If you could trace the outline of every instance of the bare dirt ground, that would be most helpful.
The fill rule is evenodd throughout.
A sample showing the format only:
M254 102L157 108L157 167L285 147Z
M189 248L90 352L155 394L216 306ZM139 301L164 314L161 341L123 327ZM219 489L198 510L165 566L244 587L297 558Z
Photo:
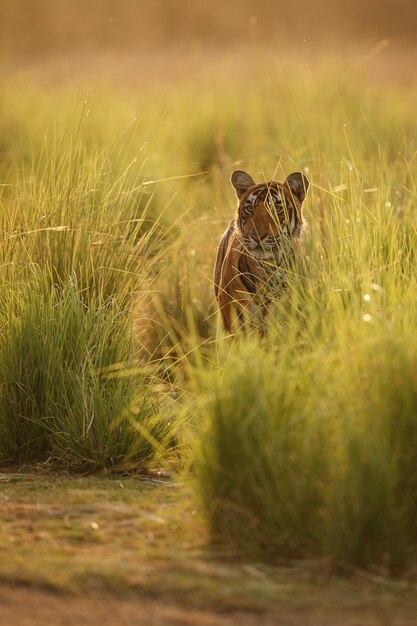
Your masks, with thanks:
M185 483L133 478L80 478L33 474L0 474L0 626L98 626L151 625L251 626L256 624L291 626L417 626L417 596L414 585L359 573L348 580L337 579L323 573L322 564L296 564L274 568L240 561L214 552L209 546L205 525L189 486Z
M203 610L185 606L180 602L143 599L139 598L118 598L106 596L92 596L72 597L29 588L0 586L0 624L24 626L98 626L132 626L136 625L157 626L163 625L234 626L276 625L283 626L415 626L416 618L392 614L388 615L378 614L374 615L368 611L339 613L335 611L327 612L302 609L279 607L260 613L234 612L223 614L210 609Z

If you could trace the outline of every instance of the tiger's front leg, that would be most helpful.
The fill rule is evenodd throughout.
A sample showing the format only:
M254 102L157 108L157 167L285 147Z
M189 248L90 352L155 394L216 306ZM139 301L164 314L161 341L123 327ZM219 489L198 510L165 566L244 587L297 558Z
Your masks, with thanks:
M239 330L250 330L258 327L259 307L254 301L253 298L249 297L245 294L238 294L234 297L229 293L226 292L219 296L219 303L220 313L224 328L229 333L236 332Z

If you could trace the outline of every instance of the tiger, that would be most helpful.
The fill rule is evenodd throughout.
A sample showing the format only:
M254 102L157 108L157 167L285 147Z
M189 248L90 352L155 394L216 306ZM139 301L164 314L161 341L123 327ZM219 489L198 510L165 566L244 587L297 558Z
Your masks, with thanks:
M230 333L236 328L249 325L261 328L265 321L269 305L274 296L282 294L286 288L286 274L299 248L303 225L302 207L310 185L308 178L300 172L291 173L283 183L272 181L257 184L247 172L238 170L231 175L231 182L236 192L238 203L237 213L222 236L217 251L214 273L214 289L223 327L226 332Z

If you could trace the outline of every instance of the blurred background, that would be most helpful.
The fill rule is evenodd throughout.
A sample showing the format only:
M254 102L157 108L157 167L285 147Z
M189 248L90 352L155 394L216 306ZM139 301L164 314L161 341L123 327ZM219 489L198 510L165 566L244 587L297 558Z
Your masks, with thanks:
M55 55L69 55L101 52L125 52L130 50L185 49L224 48L259 45L308 51L350 45L371 45L388 38L393 45L411 45L417 41L417 3L413 0L351 0L347 3L336 0L299 0L295 3L284 0L35 0L0 0L0 49L3 61Z

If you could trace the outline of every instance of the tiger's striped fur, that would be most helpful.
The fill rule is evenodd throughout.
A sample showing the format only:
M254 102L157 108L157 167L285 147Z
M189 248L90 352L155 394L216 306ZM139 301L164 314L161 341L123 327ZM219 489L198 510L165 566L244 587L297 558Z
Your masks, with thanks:
M239 202L237 214L223 235L218 248L214 274L214 288L224 329L229 332L247 322L263 319L271 297L280 293L285 289L285 272L292 260L303 227L302 207L309 185L308 179L302 173L293 173L282 183L273 181L256 184L250 175L242 171L236 171L232 174L231 181L236 191Z

